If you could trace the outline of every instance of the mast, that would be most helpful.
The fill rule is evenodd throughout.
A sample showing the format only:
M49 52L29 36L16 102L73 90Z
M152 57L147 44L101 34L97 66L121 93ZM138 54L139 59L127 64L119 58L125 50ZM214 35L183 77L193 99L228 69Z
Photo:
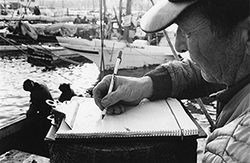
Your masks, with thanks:
M124 32L123 39L128 41L129 42L130 42L129 33L129 26L125 26L127 27L124 27ZM126 16L131 15L131 8L132 0L127 0L126 11Z
M105 68L103 49L104 46L103 43L104 36L103 38L103 25L102 20L103 22L102 15L102 5L103 7L102 2L103 0L98 1L100 2L100 34L101 44L101 48L100 63L100 68L99 66L100 72L100 79L102 79L104 75Z
M115 16L115 18L119 27L119 29L122 29L121 23L120 19L121 20L120 16L117 16L117 13L114 5L112 6ZM120 34L120 31L119 32Z
M119 5L119 17L118 18L120 23L121 23L122 15L122 0L120 0Z
M62 0L62 7L64 10L64 0Z
M107 9L106 0L103 0L103 4L104 10L103 15L105 18L107 11Z

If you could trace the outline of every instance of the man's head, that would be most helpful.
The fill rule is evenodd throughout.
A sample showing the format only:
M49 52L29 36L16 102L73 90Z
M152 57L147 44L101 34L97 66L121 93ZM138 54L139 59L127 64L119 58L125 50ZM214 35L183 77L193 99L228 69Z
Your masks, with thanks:
M24 81L23 85L23 89L26 91L31 91L34 85L34 81L33 81L29 79L28 79Z
M243 78L249 75L250 65L249 61L250 59L250 19L249 0L168 0L164 0L160 4L153 7L143 17L141 21L141 26L144 31L149 32L156 32L167 27L173 23L177 24L179 29L176 40L177 42L176 46L182 46L182 50L180 47L175 48L180 52L189 50L191 59L201 68L203 77L210 82L217 82L232 85ZM185 44L180 45L178 42L180 38L184 38Z
M142 18L140 23L142 30L149 33L153 32L157 32L166 28L172 24L177 22L176 21L180 16L183 13L188 9L192 8L192 10L196 10L200 12L203 16L211 21L211 25L215 28L219 28L219 26L227 28L231 28L237 25L239 21L243 20L249 15L250 1L248 0L162 0L151 8Z
M59 90L63 93L71 92L70 84L65 83L61 83L63 84L60 84L58 88L59 88Z

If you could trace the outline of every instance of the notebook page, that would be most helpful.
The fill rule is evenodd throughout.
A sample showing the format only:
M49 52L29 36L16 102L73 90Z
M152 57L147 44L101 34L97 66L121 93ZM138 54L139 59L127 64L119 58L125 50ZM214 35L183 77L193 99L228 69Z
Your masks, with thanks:
M179 102L175 99L169 98L167 101L167 102L172 109L172 110L176 116L176 117L181 128L184 136L193 135L197 135L199 130L195 124L187 114Z
M119 115L106 115L102 121L101 117L101 113L100 109L96 106L92 98L86 98L83 103L80 104L78 112L75 123L72 130L67 130L61 126L57 132L57 137L86 137L117 137L142 136L165 136L163 135L169 136L173 135L180 136L181 132L179 127L174 117L165 100L157 101L154 102L144 101L139 105L135 107L130 107L123 113Z
M79 98L75 98L77 97L71 99L73 100L70 101L65 101L62 103L58 103L56 109L54 109L60 112L65 114L66 115L65 120L68 125L72 128L74 124L76 114L77 114L79 107L79 102L82 100Z

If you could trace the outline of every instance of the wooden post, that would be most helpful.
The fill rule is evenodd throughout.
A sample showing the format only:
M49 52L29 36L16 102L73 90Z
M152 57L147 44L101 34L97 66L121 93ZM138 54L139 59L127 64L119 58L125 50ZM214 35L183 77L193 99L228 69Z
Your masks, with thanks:
M127 42L131 42L129 36L129 25L128 27L124 27L124 32L123 39L129 41ZM131 8L132 0L127 0L126 11L126 15L131 15Z
M119 15L118 17L114 4L112 7L115 15L115 18L117 22L119 29L122 29L121 22L121 11L119 6L119 10L119 12L120 10ZM121 3L121 1L123 0L121 0L119 5L120 7ZM119 33L121 32L119 31L118 31Z
M103 0L103 4L104 10L103 15L105 18L107 11L107 9L106 0Z
M120 0L119 5L119 17L118 17L120 24L122 21L121 22L122 18L122 0Z
M99 69L101 74L100 78L102 79L103 75L102 75L105 70L103 51L103 46L104 48L103 41L103 28L102 19L103 21L102 16L102 5L103 7L102 2L102 0L100 0L100 32L101 46L100 62L100 66Z

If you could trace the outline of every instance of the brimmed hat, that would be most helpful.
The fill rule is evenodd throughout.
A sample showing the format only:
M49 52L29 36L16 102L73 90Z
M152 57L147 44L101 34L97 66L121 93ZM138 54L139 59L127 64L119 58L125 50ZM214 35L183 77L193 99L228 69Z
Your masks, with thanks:
M198 1L199 0L162 0L147 11L146 14L144 14L140 22L140 25L143 31L148 32L157 32L164 29L173 23L173 22L181 12L189 6Z

